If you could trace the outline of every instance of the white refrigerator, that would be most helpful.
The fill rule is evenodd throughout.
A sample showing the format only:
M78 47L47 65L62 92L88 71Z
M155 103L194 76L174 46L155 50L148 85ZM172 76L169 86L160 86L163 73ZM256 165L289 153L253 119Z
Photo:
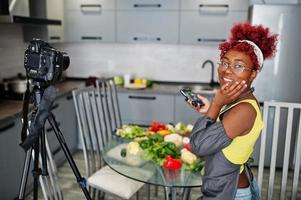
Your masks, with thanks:
M273 59L265 61L263 68L254 82L255 93L260 102L271 100L289 102L296 102L301 103L301 32L301 5L266 5L262 4L258 5L254 4L250 9L250 22L253 24L261 24L264 26L269 27L272 32L279 34L279 39L277 47L277 51ZM284 109L283 114L281 119L279 136L278 137L278 150L276 164L277 167L282 167L284 147L286 136L285 134L287 117ZM271 156L272 137L273 133L272 128L267 128L267 139L265 161L265 165L269 167ZM259 141L256 145L254 153L255 165L258 164L259 152ZM273 109L269 115L269 121L265 126L272 127L273 125ZM292 138L292 143L296 138L296 133L293 133ZM294 161L290 158L290 165L291 167ZM290 153L294 152L293 146ZM293 129L296 130L297 126Z

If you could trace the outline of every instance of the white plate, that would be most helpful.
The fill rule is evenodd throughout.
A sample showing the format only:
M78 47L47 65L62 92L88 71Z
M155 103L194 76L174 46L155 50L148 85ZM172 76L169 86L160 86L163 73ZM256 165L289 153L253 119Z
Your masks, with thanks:
M125 88L130 89L145 89L146 87L146 85L142 84L136 84L130 83L132 84L128 84L124 86Z

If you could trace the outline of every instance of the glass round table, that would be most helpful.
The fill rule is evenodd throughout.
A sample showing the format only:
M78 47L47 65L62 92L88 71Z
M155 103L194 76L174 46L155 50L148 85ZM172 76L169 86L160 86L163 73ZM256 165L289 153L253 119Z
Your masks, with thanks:
M174 171L171 171L154 163L150 161L143 160L139 155L132 155L127 153L126 155L122 155L121 151L126 147L130 140L117 137L113 137L106 145L102 152L103 159L108 166L118 173L131 179L146 183L164 187L170 189L171 197L172 200L176 200L177 196L176 188L184 188L183 192L181 196L182 199L186 199L189 197L190 189L193 187L200 187L202 184L202 178L200 174L189 171L182 169ZM168 195L165 195L165 198L168 199Z

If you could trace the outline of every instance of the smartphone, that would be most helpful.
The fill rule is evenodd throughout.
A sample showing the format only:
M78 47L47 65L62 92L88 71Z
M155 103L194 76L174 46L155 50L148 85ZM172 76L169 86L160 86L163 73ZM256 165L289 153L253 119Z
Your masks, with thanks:
M202 106L205 104L196 96L198 95L194 93L190 90L192 89L181 89L180 92L185 98L186 96L186 100L191 100L193 106L197 107Z

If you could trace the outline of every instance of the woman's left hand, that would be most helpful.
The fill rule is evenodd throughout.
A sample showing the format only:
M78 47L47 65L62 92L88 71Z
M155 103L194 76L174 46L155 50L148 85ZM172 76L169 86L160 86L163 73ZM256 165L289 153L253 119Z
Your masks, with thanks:
M226 85L221 86L221 88L217 90L217 91L213 100L213 102L217 105L221 107L230 103L236 100L245 90L247 86L247 85L244 80L243 80L239 82L237 81L225 84Z

